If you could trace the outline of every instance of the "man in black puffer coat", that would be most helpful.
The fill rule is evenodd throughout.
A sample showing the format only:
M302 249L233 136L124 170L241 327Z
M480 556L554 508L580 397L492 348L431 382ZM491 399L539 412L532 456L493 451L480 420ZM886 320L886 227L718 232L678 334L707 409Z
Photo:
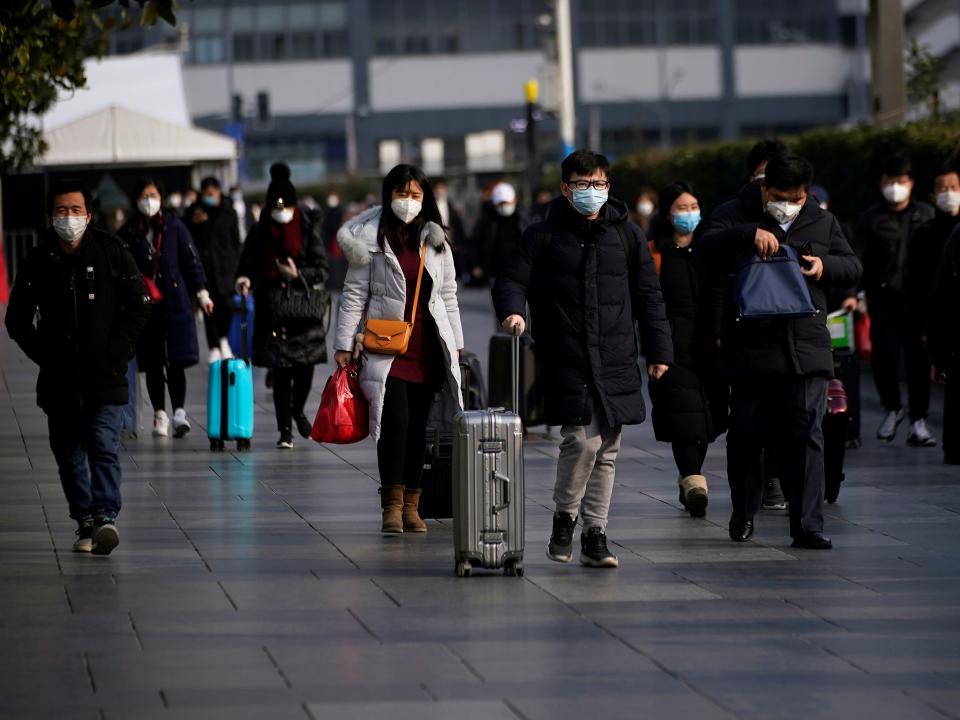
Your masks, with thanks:
M738 198L720 206L705 223L694 244L712 266L733 276L742 260L755 254L770 258L783 243L794 248L803 259L808 288L819 313L811 318L776 320L738 320L734 300L734 282L730 282L724 305L721 335L721 368L731 381L731 410L727 440L728 477L734 507L729 529L732 540L747 541L753 534L753 518L760 505L763 483L760 452L767 443L778 446L784 488L790 505L790 529L795 548L828 549L832 543L823 533L824 462L821 423L824 412L827 380L834 374L831 341L826 324L826 290L831 287L850 287L858 281L862 268L833 215L823 209L807 191L813 175L812 166L803 158L787 155L770 160L763 182L746 186Z
M622 425L640 423L646 418L635 328L639 324L651 377L660 377L674 358L661 292L645 237L640 229L628 221L627 207L620 201L609 200L608 159L587 150L579 150L562 161L561 197L552 202L544 221L527 228L492 292L498 318L508 331L523 333L529 301L541 373L546 423L563 426L554 497L556 508L548 557L566 563L572 556L573 533L582 502L583 527L581 563L594 567L617 567L617 558L608 551L605 532Z
M9 336L38 367L37 402L48 418L49 438L71 517L79 523L73 551L108 555L120 541L114 521L121 508L121 467L117 451L123 411L128 400L127 369L138 336L149 319L151 308L142 276L134 260L118 238L90 225L92 217L89 192L80 180L59 180L50 193L49 206L52 226L42 232L40 245L32 250L16 278L5 319Z

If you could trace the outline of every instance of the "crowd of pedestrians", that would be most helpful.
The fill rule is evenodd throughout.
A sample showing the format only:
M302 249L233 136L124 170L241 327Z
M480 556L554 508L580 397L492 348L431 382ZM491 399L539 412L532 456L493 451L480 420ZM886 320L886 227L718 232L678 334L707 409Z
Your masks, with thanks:
M726 434L726 468L732 507L728 534L735 543L750 540L760 508L786 508L794 547L829 550L822 509L826 476L823 425L830 378L846 381L851 402L859 397L859 372L842 371L826 320L834 309L870 320L872 374L885 414L875 437L890 443L908 418L907 444L922 449L939 445L927 419L933 382L946 382L942 445L945 463L960 463L957 375L960 339L954 311L960 302L960 174L949 164L935 172L931 205L914 196L914 174L906 156L891 156L882 165L876 203L851 222L837 220L810 163L774 139L755 144L745 161L748 178L737 196L715 208L702 208L697 189L682 177L662 188L642 187L629 206L621 200L605 156L581 149L563 159L558 193L539 192L525 205L514 186L501 178L487 185L471 229L444 178L429 179L417 166L398 164L383 180L380 196L349 204L332 191L323 206L297 194L287 165L275 163L262 210L212 177L202 180L199 193L166 192L157 178L144 177L132 190L132 213L114 236L93 225L90 195L80 181L60 180L48 196L50 225L16 278L5 320L11 337L38 366L37 401L48 417L50 441L77 533L76 551L108 555L119 542L120 472L117 448L136 373L145 373L155 436L181 438L190 431L185 370L200 361L196 321L202 311L210 363L250 354L229 337L236 311L253 295L252 363L269 371L281 450L312 433L306 407L316 365L326 361L331 299L327 285L342 289L332 347L337 366L357 373L377 450L384 535L427 532L419 508L428 416L438 390L450 391L450 413L462 408L460 357L465 350L458 300L459 286L490 286L498 323L511 334L529 333L537 348L536 386L545 421L561 432L548 556L559 563L571 561L577 524L581 525L579 562L590 567L618 567L606 537L623 426L651 419L657 440L671 444L680 504L694 519L706 516L711 488L703 469L709 445ZM791 262L810 310L749 318L739 279L745 266ZM852 450L861 443L858 414L856 428L845 439ZM906 369L907 405L900 398L900 368Z

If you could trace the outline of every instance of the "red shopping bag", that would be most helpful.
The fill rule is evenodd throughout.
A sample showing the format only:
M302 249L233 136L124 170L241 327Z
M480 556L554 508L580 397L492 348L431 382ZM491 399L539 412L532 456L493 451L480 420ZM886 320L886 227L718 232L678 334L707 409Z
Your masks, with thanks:
M322 394L321 403L312 427L311 438L317 442L337 444L345 444L354 443L366 438L369 433L368 406L360 391L357 367L351 364L343 368L338 368L328 381Z
M872 354L871 327L871 323L869 314L865 312L857 312L855 320L855 347L861 358L865 361L870 361Z

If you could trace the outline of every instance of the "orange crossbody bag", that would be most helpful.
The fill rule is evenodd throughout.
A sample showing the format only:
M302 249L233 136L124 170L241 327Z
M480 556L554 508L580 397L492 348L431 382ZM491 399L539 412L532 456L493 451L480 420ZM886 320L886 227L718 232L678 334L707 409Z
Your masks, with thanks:
M410 338L412 334L417 310L426 254L426 244L422 244L421 249L421 256L413 304L409 322L405 320L367 319L364 329L364 346L367 351L381 354L400 355L407 351Z

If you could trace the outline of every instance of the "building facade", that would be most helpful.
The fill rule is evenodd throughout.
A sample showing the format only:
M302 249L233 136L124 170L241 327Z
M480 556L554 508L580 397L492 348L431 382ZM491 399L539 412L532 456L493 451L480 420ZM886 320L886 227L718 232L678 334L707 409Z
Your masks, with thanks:
M131 52L185 35L185 84L189 108L196 124L244 138L244 174L253 182L262 181L272 160L287 159L299 181L310 181L349 171L374 172L403 158L418 161L434 174L507 169L523 162L524 82L540 77L543 100L549 110L557 76L548 60L554 35L552 0L208 0L182 4L179 28L135 29L114 35L112 52ZM572 34L578 143L589 143L614 156L650 146L671 146L693 141L797 132L809 127L859 121L867 118L865 0L571 0ZM546 111L540 126L545 157L556 160L556 119Z

